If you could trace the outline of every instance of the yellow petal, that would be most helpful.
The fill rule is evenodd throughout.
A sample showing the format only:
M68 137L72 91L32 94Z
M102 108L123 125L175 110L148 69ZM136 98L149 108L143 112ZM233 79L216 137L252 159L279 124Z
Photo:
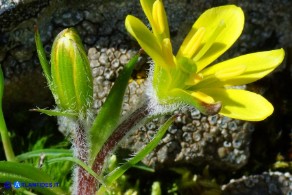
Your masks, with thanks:
M169 101L164 102L167 103L171 103L169 104L177 103L181 103L187 104L196 108L202 113L206 115L212 115L216 114L220 111L221 107L221 103L220 101L214 102L213 98L204 93L199 91L193 92L186 91L178 88L177 88L170 90L168 93L169 97Z
M153 5L156 0L140 0L140 3L145 14L146 15L151 26L153 26L154 22L153 23L153 18L152 13Z
M222 107L219 113L225 116L232 118L249 121L258 121L263 120L272 114L274 109L271 103L261 96L255 93L244 90L235 89L213 88L208 88L204 89L201 89L202 92L212 97L217 101L222 101Z
M227 82L243 74L246 69L246 66L243 64L234 64L234 66L229 66L219 69L216 68L216 71L212 72L212 74L203 74L204 70L199 73L202 75L202 79L191 87L189 88L192 90L198 90L202 88L207 88L224 87L226 84L226 80Z
M203 43L202 47L199 51L193 58L193 60L197 62L208 52L211 47L217 44L216 42L217 38L222 32L226 27L224 20L221 20L219 24L213 30L212 34L210 34L208 39L205 44Z
M167 63L169 67L173 67L173 68L175 67L175 63L173 54L172 50L172 46L171 42L169 38L165 38L164 40L163 38L162 45L162 52L164 56L164 58Z
M147 17L150 24L152 28L154 35L161 40L162 40L165 38L169 38L169 30L167 18L165 10L163 4L161 0L140 0L141 5L144 12Z
M234 85L241 85L250 83L255 81L265 76L274 70L283 60L285 54L283 49L274 50L249 54L237 57L214 65L201 71L204 77L210 77L211 75L215 75L214 79L216 78L216 75L221 75L219 73L225 72L229 70L234 69L234 70L238 69L239 70L232 73L240 73L240 71L244 70L244 72L240 74L229 75L229 77L225 77L224 82L221 78L221 83L219 83L217 79L213 81L210 87L215 87L221 85L231 86ZM204 87L211 84L207 79L200 83L199 88ZM240 68L242 65L242 69Z
M192 58L192 57L197 51L200 45L205 33L205 29L206 28L202 27L197 30L193 29L190 30L192 31L188 34L180 48L177 55L177 58L184 57L188 58Z
M140 45L145 51L157 64L157 65L166 66L167 68L167 62L163 59L163 55L161 47L157 39L156 38L146 26L137 18L133 16L129 15L126 17L125 24L126 28L129 33L137 40Z
M160 37L160 40L171 37L169 35L169 30L167 18L166 14L162 1L158 0L156 0L153 5L152 16L155 24L151 24L154 34L158 37Z
M242 64L238 64L234 66L229 66L228 68L219 70L216 72L215 72L214 76L217 78L221 80L224 80L232 78L239 75L243 74L246 69L246 66Z
M244 24L244 16L243 11L239 7L232 5L223 6L212 8L204 12L193 25L189 35L187 35L186 39L183 43L181 47L186 47L189 41L188 40L197 30L201 28L205 28L205 33L203 38L201 42L201 48L204 48L204 45L208 45L211 40L212 44L204 54L205 55L201 56L197 62L199 72L201 70L208 65L216 59L228 49L237 39L240 35L242 31ZM217 38L216 36L214 40L214 31L219 28ZM224 27L223 30L220 26Z
M214 99L210 96L206 95L206 94L199 91L193 91L195 92L191 92L191 95L195 98L203 102L208 104L212 104L215 103Z

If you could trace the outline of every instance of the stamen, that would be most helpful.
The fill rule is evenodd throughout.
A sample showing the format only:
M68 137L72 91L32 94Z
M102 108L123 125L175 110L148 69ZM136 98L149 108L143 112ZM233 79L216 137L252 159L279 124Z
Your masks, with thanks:
M201 59L211 47L216 40L216 39L226 26L224 21L222 19L221 21L213 32L207 40L207 41L200 51L197 53L193 59L195 61L197 61Z

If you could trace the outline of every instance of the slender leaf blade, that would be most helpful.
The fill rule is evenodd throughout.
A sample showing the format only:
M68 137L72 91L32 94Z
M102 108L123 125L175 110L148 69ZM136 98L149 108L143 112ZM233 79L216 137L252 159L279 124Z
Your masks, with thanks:
M4 90L4 77L3 72L1 66L0 67L0 131L1 139L6 158L9 161L16 161L10 138L7 128L3 113L2 106L2 101Z
M84 162L77 158L71 157L59 157L61 158L56 158L48 160L47 163L50 164L60 162L69 161L73 162L77 164L83 168L97 180L102 184L103 184L103 180L87 165Z
M46 183L50 183L54 184L55 182L46 173L28 164L13 162L2 162L4 161L0 162L0 183L3 183L7 181L11 181L12 182L17 181L21 182ZM45 188L43 187L34 187L33 189L43 194L53 195L57 195L66 194L60 187Z
M49 85L49 87L52 80L51 77L51 73L49 63L46 58L46 56L43 45L41 41L41 39L37 26L35 26L35 40L37 51L38 57L46 78Z
M37 53L43 70L48 83L50 86L51 80L52 82L51 71L50 66L48 61L46 57L46 54L44 49L43 44L41 40L40 34L38 30L37 26L35 26L34 31L35 31L34 36L35 41L36 45Z
M108 138L112 133L119 120L121 113L123 99L126 88L130 77L136 63L137 63L139 55L137 54L128 62L115 82L105 102L101 108L97 116L94 121L89 133L91 140L91 152L89 161L89 165L92 165L95 157L98 153Z
M21 154L16 157L19 161L23 161L28 159L36 157L41 157L39 156L44 155L50 157L56 157L67 156L72 157L73 155L71 150L67 149L44 149L40 150L37 150L29 152L28 152Z
M3 92L4 90L4 77L3 72L0 64L0 99L2 103ZM1 105L2 107L2 104Z
M54 110L38 109L32 109L29 111L33 111L40 112L49 116L60 116L73 117L77 117L78 115L77 113L66 111Z

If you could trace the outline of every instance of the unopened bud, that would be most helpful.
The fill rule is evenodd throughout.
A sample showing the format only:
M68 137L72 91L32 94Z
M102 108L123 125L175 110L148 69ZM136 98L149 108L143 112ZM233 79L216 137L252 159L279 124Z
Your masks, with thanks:
M52 88L56 101L56 102L60 109L69 110L80 113L81 112L83 113L92 103L93 91L93 87L91 71L88 59L84 48L81 40L77 33L72 29L66 29L59 33L54 41L51 54L51 68Z

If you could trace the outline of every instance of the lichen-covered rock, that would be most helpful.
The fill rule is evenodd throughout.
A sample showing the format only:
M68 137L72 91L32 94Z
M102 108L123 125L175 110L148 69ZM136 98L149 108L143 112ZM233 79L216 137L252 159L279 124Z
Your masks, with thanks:
M95 99L93 107L97 111L101 106L105 100L114 82L118 76L123 67L136 52L125 48L113 48L115 47L107 48L93 47L89 49L88 56L90 61L90 65L92 69L94 88L94 99ZM136 103L143 92L145 78L140 78L133 80L131 80L125 95L124 109L123 112L129 111Z
M192 108L186 109L174 112L179 115L174 123L168 130L165 136L155 150L143 160L144 163L157 169L158 168L169 166L174 166L180 164L191 164L196 165L209 164L212 168L227 169L238 169L243 166L247 162L249 155L249 150L250 138L253 131L254 127L251 123L232 119L218 115L210 116L204 116L197 110ZM165 120L165 118L153 120L140 127L138 131L134 131L123 143L123 147L136 152L145 145L145 143L149 142L159 127Z
M245 176L239 179L229 181L231 182L227 184L223 186L222 187L223 193L221 194L226 195L291 195L292 193L292 177L290 173L270 172L266 172L260 175Z

